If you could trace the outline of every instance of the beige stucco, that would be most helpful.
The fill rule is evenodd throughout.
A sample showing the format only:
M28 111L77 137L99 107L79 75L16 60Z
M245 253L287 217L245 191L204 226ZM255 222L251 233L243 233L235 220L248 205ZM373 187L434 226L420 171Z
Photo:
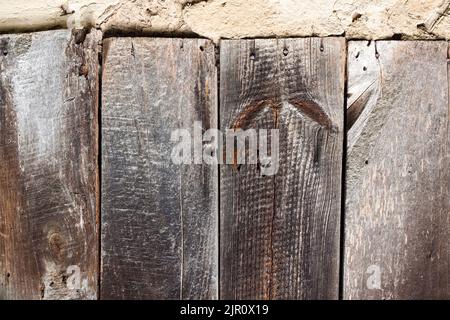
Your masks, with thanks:
M0 0L0 32L16 32L57 28L75 28L95 26L103 31L143 34L196 34L216 40L223 38L261 37L278 36L310 36L345 35L349 38L379 39L396 37L410 39L450 38L449 0L255 0L16 0Z

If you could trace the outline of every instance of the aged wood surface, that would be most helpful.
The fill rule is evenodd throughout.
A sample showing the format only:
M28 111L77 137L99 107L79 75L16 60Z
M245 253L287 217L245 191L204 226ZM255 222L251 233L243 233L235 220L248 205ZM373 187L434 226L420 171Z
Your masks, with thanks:
M197 164L176 165L171 160L171 153L175 143L170 140L173 130L184 128L192 132L194 121L202 121L204 130L217 127L216 74L214 47L211 41L196 39L109 38L104 43L103 103L102 110L102 239L101 298L160 299L202 299L217 298L218 231L217 188L217 166Z
M345 299L413 299L450 298L450 197L449 112L447 62L447 43L443 41L424 42L390 41L371 42L363 41L351 41L349 45L348 68L349 90L347 123L348 127L348 151L345 228L344 293Z
M0 35L0 299L95 299L97 295L98 254L97 221L97 152L98 136L97 115L98 81L98 34L93 31L85 37L75 36L66 30L17 35Z
M345 52L345 43L343 38L307 39L221 41L220 124L221 129L279 129L279 168L276 175L261 175L261 164L223 165L220 172L221 234L221 262L220 285L221 299L336 299L338 295L341 183L343 135Z

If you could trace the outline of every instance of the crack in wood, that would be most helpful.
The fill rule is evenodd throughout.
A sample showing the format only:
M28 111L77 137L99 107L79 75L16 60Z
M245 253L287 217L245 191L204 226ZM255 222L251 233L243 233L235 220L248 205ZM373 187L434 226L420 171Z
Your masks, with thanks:
M374 85L377 81L377 79L376 79L367 87L349 107L347 111L346 130L350 130L351 128L358 119L366 107L371 95L373 94L373 89Z

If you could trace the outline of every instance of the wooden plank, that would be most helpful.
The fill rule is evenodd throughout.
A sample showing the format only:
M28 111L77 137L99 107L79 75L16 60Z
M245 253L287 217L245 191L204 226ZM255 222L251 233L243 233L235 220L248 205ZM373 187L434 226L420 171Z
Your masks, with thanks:
M104 58L102 124L102 260L101 298L109 299L119 298L140 299L206 299L217 298L217 262L218 258L217 167L203 164L178 165L171 162L171 153L175 143L170 141L172 130L185 128L192 130L195 121L202 121L204 130L217 127L216 74L214 46L209 40L196 39L109 38L104 41Z
M341 183L343 136L345 53L345 43L343 38L305 39L253 40L221 41L221 72L220 93L221 105L220 126L222 131L233 128L250 129L279 129L279 168L276 175L261 176L259 164L235 165L221 165L221 237L221 299L338 299Z
M447 43L443 41L411 42L382 41L378 42L352 41L349 45L348 68L349 85L348 116L348 159L347 167L344 281L344 299L413 299L450 298L450 192L449 115L447 66Z
M98 47L99 34L93 31L88 35L61 30L17 35L0 35L0 246L0 299L95 299L97 295L98 258L97 215L97 149Z

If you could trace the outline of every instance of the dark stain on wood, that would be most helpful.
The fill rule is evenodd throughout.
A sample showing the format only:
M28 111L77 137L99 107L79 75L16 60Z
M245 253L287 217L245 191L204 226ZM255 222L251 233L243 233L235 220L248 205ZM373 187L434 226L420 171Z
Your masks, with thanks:
M7 56L9 51L8 47L9 39L10 38L2 38L0 41L0 54L4 56Z
M86 37L89 32L89 30L85 28L80 28L82 29L73 29L72 32L73 37L75 44L80 45L78 44L82 44L85 41Z

